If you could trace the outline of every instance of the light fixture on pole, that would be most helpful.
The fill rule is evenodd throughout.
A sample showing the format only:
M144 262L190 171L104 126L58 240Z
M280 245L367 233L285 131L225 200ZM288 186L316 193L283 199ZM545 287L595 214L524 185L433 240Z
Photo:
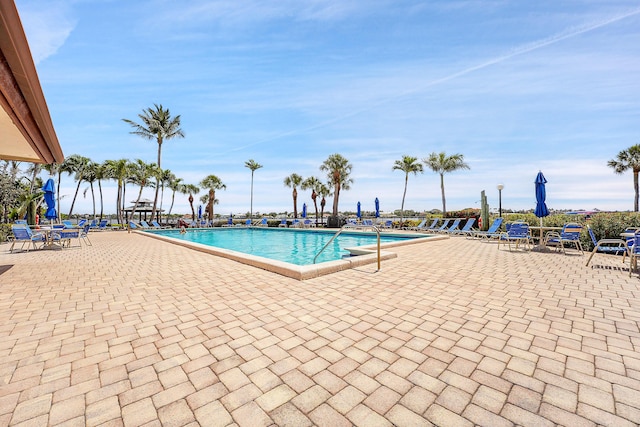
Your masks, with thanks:
M499 184L498 183L497 188L499 192L499 217L502 217L502 210L501 195L502 189L503 191L504 185L503 184Z

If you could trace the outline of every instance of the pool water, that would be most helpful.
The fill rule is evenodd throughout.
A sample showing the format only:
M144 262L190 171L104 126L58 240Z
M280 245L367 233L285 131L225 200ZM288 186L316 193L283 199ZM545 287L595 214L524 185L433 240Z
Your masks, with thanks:
M148 232L173 238L258 256L302 266L314 264L314 257L335 234L335 230L299 230L251 227L245 228L188 229L186 233L182 233L178 230L156 230ZM338 260L351 254L344 248L350 248L368 245L375 245L377 241L376 233L354 232L343 231L317 258L316 263ZM397 235L381 234L381 244L385 243L406 241L411 239L424 238L426 235Z

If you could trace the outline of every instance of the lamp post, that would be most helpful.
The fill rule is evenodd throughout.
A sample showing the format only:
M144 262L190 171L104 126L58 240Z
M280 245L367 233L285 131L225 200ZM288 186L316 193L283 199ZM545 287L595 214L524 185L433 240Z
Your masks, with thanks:
M501 193L504 187L504 185L503 184L499 184L498 183L497 188L499 192L499 217L502 217L502 210L501 197Z

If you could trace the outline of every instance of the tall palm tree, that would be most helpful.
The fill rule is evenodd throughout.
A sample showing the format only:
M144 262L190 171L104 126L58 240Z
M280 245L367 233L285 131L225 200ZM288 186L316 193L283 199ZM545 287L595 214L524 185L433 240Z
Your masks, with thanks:
M142 196L142 192L145 187L153 186L151 179L158 175L158 166L154 163L146 163L140 159L138 159L132 164L136 166L131 171L131 179L140 187L138 195L131 212L131 219L133 219L140 200Z
M161 219L162 217L163 206L164 192L165 187L169 186L172 181L176 179L175 175L168 169L160 170L160 180L161 188L160 201L160 205L158 211L159 212L158 217ZM163 222L161 220L159 222Z
M617 154L616 158L608 161L608 166L614 169L614 173L621 174L628 170L632 170L633 174L634 196L634 210L636 213L639 209L639 184L640 162L640 144L638 144L628 148L628 149L621 151Z
M208 189L208 193L209 199L206 207L208 215L208 220L213 220L214 210L213 206L216 199L215 194L216 190L226 189L226 185L220 180L220 178L214 175L209 175L200 182L200 187Z
M284 179L284 185L293 189L292 192L293 201L294 215L294 219L297 218L297 198L298 194L297 191L297 187L301 185L303 179L299 174L293 173Z
M186 184L185 183L184 188L183 194L189 194L189 196L188 201L189 201L192 213L192 220L195 220L196 218L195 212L193 204L193 199L194 201L193 194L199 193L200 189L199 187L193 184Z
M154 104L153 108L144 109L142 114L137 114L142 123L140 124L128 119L121 119L125 122L131 125L134 129L131 133L142 137L149 140L154 140L158 143L157 167L161 169L161 152L163 141L179 137L184 137L184 133L180 127L180 114L172 118L169 109L164 109L162 105ZM152 210L151 219L155 217L159 187L159 178L156 181L156 188L154 202Z
M333 196L334 194L332 215L333 219L333 226L338 226L338 207L340 190L349 190L353 180L349 176L352 170L352 166L345 157L339 154L332 154L326 159L320 167L321 171L327 172L328 182L333 188Z
M418 172L423 173L423 165L418 162L418 158L413 156L403 155L401 160L396 160L391 170L400 170L405 172L405 182L403 195L401 207L401 213L400 224L403 224L404 206L408 182L408 178L410 173L417 175Z
M306 179L302 182L301 187L303 190L312 189L311 197L314 204L315 209L316 223L316 227L318 224L318 218L319 220L317 200L318 194L317 189L322 185L323 185L321 181L316 177L313 176Z
M174 204L176 191L182 194L187 194L182 178L178 178L173 174L168 184L168 188L172 190L172 195L170 208L166 217L169 218L171 214Z
M76 154L74 154L66 158L63 163L62 167L64 171L70 174L74 174L74 178L77 182L77 186L70 209L68 216L71 217L80 186L84 178L85 173L87 172L87 168L90 162L89 158Z
M448 157L445 152L436 153L432 152L428 158L423 159L423 161L428 168L435 172L440 174L440 179L443 210L443 217L446 217L446 204L444 182L444 173L451 172L462 169L470 169L469 165L464 162L464 156L461 154L454 154Z
M316 188L316 192L319 198L320 196L321 198L321 204L320 202L321 208L320 217L324 219L324 209L326 205L326 197L331 195L331 191L329 187L328 187L323 183L322 183Z
M264 167L252 159L249 160L245 162L245 167L249 168L251 171L251 192L250 213L250 217L252 220L253 216L253 188L254 174L255 170Z
M91 190L93 211L93 218L96 219L96 207L95 194L93 184L95 182L98 180L98 169L99 165L96 162L90 161L85 169L84 180L90 185L83 192L83 197L86 197L86 193L89 189Z
M122 209L124 196L124 187L126 180L129 175L130 163L127 159L121 159L119 160L109 160L105 161L105 178L114 179L117 183L117 193L116 210L117 220L120 225L125 223Z

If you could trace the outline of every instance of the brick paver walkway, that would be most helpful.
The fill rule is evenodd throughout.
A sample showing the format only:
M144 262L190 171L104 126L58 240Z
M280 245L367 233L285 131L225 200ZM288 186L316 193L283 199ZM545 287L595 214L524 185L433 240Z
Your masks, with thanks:
M640 280L615 257L596 255L593 268L584 266L586 256L499 251L496 245L459 238L393 249L400 257L383 263L381 273L372 265L301 282L227 260L125 232L92 233L92 248L9 254L7 244L0 245L0 425L19 426L161 426L393 426L513 426L631 426L640 424Z

